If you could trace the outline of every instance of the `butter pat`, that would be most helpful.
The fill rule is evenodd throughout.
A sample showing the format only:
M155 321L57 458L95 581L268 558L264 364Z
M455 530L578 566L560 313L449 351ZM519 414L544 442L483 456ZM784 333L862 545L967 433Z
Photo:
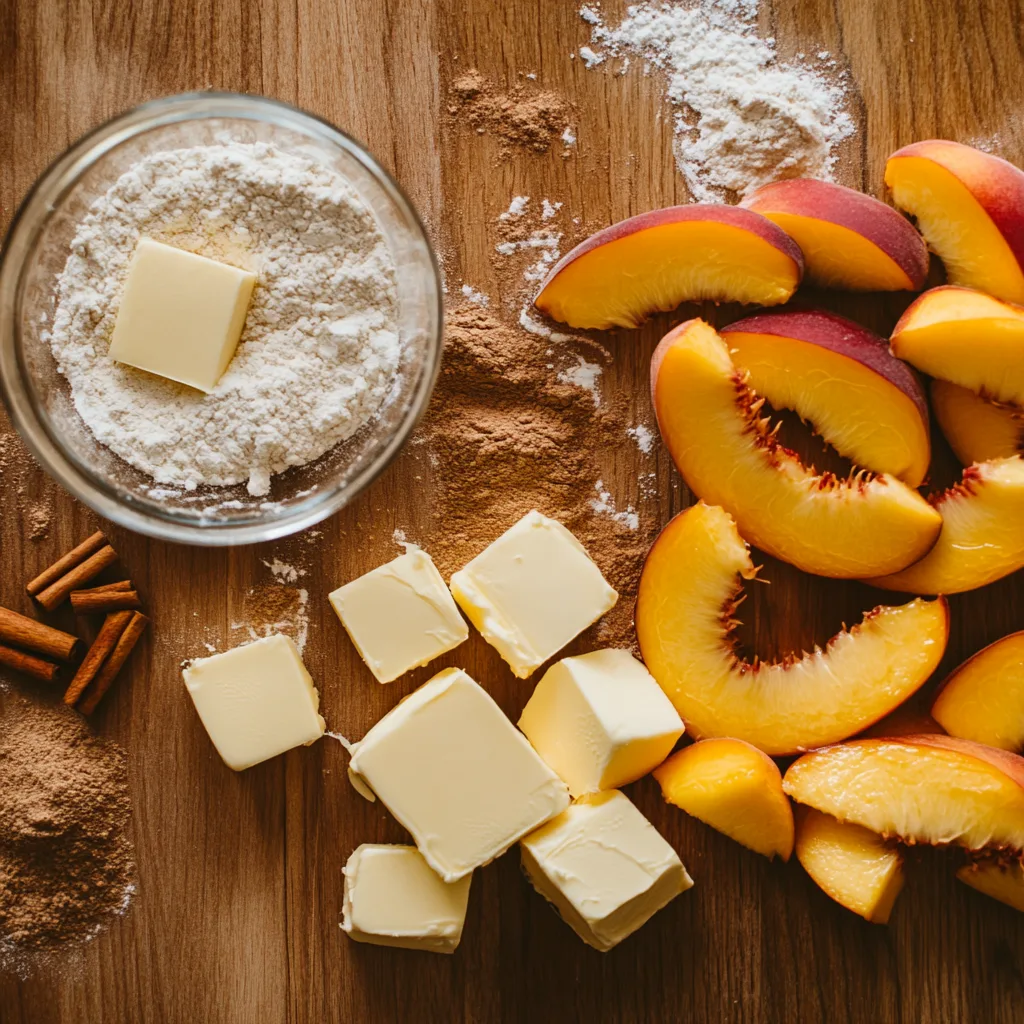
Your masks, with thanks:
M500 855L523 836L566 808L570 799L566 788L488 694L461 669L446 669L418 688L381 719L353 749L350 769L364 780L413 838L430 867L449 883L457 880Z
M230 362L239 341L256 278L255 274L145 238L139 241L131 263L109 350L112 359L190 386L204 392L212 391Z
M386 683L454 648L468 638L469 630L429 555L414 546L404 554L332 592L329 600L361 656L379 682Z
M452 883L443 882L413 846L362 844L352 853L344 869L343 930L357 942L452 954L458 946L464 926L472 874Z
M607 649L559 661L545 673L523 711L518 725L544 760L566 782L573 797L623 786L649 773L666 758L685 729L674 706L644 666L624 650Z
M634 932L677 895L694 885L674 850L621 792L610 791L588 796L573 804L567 811L521 841L522 866L537 891L552 903L566 921L588 945L606 952Z
M493 645L519 678L525 678L614 605L618 596L576 538L563 525L533 510L451 578L451 590L455 599L486 640Z
M221 757L230 768L240 771L300 745L309 745L322 736L326 726L318 712L319 696L292 638L278 634L207 658L194 660L183 672L185 684L202 722Z

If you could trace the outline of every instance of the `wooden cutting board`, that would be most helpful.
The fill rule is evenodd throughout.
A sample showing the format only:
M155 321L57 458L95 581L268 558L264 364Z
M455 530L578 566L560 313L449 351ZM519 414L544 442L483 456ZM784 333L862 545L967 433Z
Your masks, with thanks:
M1024 917L954 883L950 861L934 853L911 858L909 883L888 928L867 925L826 899L796 865L771 864L663 804L650 779L629 792L682 855L697 884L618 950L603 956L583 946L523 881L514 854L478 873L461 950L449 958L357 946L340 931L343 862L357 843L404 838L382 808L359 799L346 784L344 751L331 739L237 775L220 764L182 688L178 665L212 637L221 647L236 639L251 588L272 583L266 560L304 565L310 624L307 656L331 727L356 738L434 668L381 688L360 664L325 599L328 589L395 555L394 528L430 543L430 482L406 455L354 504L308 536L257 547L212 551L161 544L111 528L113 540L147 598L155 626L96 723L129 749L139 892L129 910L68 965L24 980L0 976L0 1022L536 1021L1019 1022L1024 1020ZM492 266L495 218L515 193L560 200L588 225L687 200L672 158L670 124L659 75L614 77L568 58L590 35L573 2L420 0L75 0L0 0L0 219L5 225L36 175L79 134L141 100L204 86L260 93L292 102L323 116L365 141L417 202L442 255L453 292L463 280L510 304L522 287ZM898 145L933 136L991 140L1000 154L1024 165L1024 9L1017 0L765 0L762 20L783 55L827 49L849 64L860 134L844 155L840 180L881 196L884 157ZM570 157L518 153L502 161L495 140L452 130L444 98L453 75L472 66L506 86L528 74L575 104L578 144ZM25 610L23 583L98 524L29 462L7 457L0 478L0 604ZM876 600L863 586L811 579L772 563L772 587L752 587L743 641L765 656L821 642ZM944 669L1024 623L1024 578L1019 576L952 601L952 638ZM660 523L691 501L659 445L652 455L616 454L603 477L619 500ZM673 318L664 317L641 331L607 336L615 357L602 385L628 395L634 422L652 423L645 373L654 344ZM515 715L529 693L477 638L455 656ZM829 296L825 304L886 332L907 300ZM30 540L31 509L54 509L47 536ZM657 472L656 496L638 493L640 472ZM622 11L621 0L605 0L609 21ZM722 323L736 311L703 311Z

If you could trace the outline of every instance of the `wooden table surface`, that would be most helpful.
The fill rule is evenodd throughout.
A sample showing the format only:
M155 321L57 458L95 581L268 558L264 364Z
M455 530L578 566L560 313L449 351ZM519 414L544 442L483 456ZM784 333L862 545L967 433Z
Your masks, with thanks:
M309 663L330 728L355 738L438 666L381 688L359 662L325 599L329 589L395 554L393 529L428 544L434 530L429 483L406 454L354 504L309 535L255 548L203 550L153 542L113 528L110 534L148 601L154 627L96 724L129 750L139 890L129 910L65 966L38 972L27 981L0 976L0 1022L540 1021L1017 1022L1024 1020L1024 917L953 882L951 862L937 853L910 857L910 881L888 928L868 925L825 898L795 864L771 864L664 804L649 778L628 790L686 862L697 884L616 951L603 956L584 946L521 879L515 853L477 874L462 946L452 958L358 946L341 932L342 865L360 841L402 841L400 827L348 788L343 747L329 739L238 775L222 766L180 683L180 660L240 641L253 590L276 585L266 563L278 559L306 572L293 586L308 591ZM0 0L0 220L5 224L34 178L66 145L95 124L146 98L204 87L263 93L319 113L364 141L410 194L426 219L451 283L466 281L490 294L502 316L521 293L522 279L503 279L492 263L496 216L516 193L558 200L590 226L687 199L673 156L659 75L614 77L568 58L590 35L571 0L132 0ZM764 4L761 21L784 55L828 49L848 62L859 135L844 153L840 179L880 196L884 158L894 147L921 138L987 139L1007 158L1024 164L1024 10L1016 0L778 0ZM17 456L8 423L0 418L7 459L0 459L0 604L26 610L22 583L98 525L95 516ZM502 85L525 84L526 72L573 104L579 142L571 156L517 153L501 161L496 140L458 131L445 114L447 83L472 66ZM876 600L863 586L811 579L772 562L774 586L752 588L743 640L764 656L822 641ZM952 601L952 638L944 669L1006 632L1024 627L1024 579L1018 577ZM661 523L690 500L659 445L652 456L616 454L604 477L619 500ZM603 385L629 394L637 421L652 423L645 382L650 352L672 317L635 332L607 336L615 357ZM442 664L463 663L514 715L529 693L476 637ZM832 297L830 306L886 331L907 301ZM31 511L54 508L48 535L30 540ZM638 473L656 470L660 488L653 499L637 494ZM610 21L623 7L605 0Z

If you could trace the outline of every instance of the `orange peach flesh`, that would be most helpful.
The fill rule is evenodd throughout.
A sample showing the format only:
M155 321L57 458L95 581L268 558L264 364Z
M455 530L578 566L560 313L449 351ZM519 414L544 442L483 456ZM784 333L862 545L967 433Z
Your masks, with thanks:
M1000 402L1024 405L1024 308L1013 306L976 291L948 286L930 290L915 300L898 322L891 338L892 353L931 376L954 383Z
M887 924L894 903L904 884L901 854L875 833L858 825L838 822L835 818L810 808L800 808L797 814L796 841L797 858L808 874L825 893L841 905L872 923Z
M748 373L748 385L777 409L791 409L810 422L827 442L857 465L878 472L889 473L914 488L920 485L927 473L930 460L930 442L927 425L920 408L906 392L859 360L818 344L794 338L727 328L721 335L732 350L733 362Z
M794 239L804 253L807 283L820 287L865 291L885 291L914 290L918 287L892 258L867 238L855 231L820 218L759 210Z
M1024 866L1019 862L1002 863L988 859L968 864L957 870L956 878L981 893L999 901L1019 911L1024 912Z
M726 342L701 320L681 324L664 338L652 358L652 392L659 428L676 464L691 490L708 502L720 505L735 517L741 534L754 545L813 574L844 578L882 574L864 569L869 564L890 566L893 572L922 557L936 541L942 518L917 493L891 476L858 476L845 480L818 474L803 465L797 455L774 441L768 421L758 418L759 401L733 363Z
M862 623L835 636L828 646L778 664L741 662L735 653L730 639L731 615L743 580L756 574L746 544L742 541L730 516L719 508L699 503L674 518L655 541L642 572L635 612L637 634L644 662L685 721L687 733L695 738L730 737L742 739L771 755L789 754L844 739L883 717L914 693L932 673L942 657L948 637L948 612L944 601L928 602L919 599L898 607L881 607L866 615Z
M952 594L972 590L1004 577L1024 566L1024 459L1017 456L984 463L965 469L962 482L933 500L944 522L935 546L918 562L897 573L867 580L870 584L885 589L918 594Z
M945 736L908 736L898 739L858 740L806 754L791 765L783 780L784 791L794 800L845 822L855 823L884 837L897 838L905 842L936 845L957 844L969 849L1024 850L1024 759L1013 754Z
M891 192L896 206L912 215L929 245L942 259L951 283L984 290L1008 301L1024 302L1024 272L1011 246L979 200L957 173L926 154L928 143L921 143L891 157L886 166L885 181ZM983 161L986 155L975 151L968 156L953 155L956 150L932 146L934 155L943 161L952 156L957 165L963 159Z
M637 217L592 236L562 259L546 278L534 304L555 320L583 329L633 328L639 326L651 313L671 311L685 301L713 300L772 305L785 302L794 292L802 276L802 258L795 244L772 223L749 211L730 207L685 207L686 218L675 208Z
M752 850L769 858L776 856L788 861L793 849L794 827L791 805L783 792L780 772L774 762L754 746L737 739L725 738L700 741L674 754L653 773L667 801Z
M955 670L945 682L932 707L932 715L949 734L1004 749L1018 751L1024 748L1024 631L1008 635L980 651Z
M931 397L936 419L947 441L961 463L967 466L999 458L1006 458L1024 452L1024 411L1014 407L996 403L958 385L936 379L931 382Z

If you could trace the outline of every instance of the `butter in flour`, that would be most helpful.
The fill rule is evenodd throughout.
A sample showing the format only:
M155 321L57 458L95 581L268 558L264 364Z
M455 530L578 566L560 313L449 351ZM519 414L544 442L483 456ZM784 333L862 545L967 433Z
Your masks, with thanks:
M70 383L74 406L98 440L159 484L184 489L245 483L252 496L268 494L271 475L312 461L365 424L381 406L393 386L400 362L396 273L392 256L376 221L349 184L332 169L267 144L233 142L153 153L132 166L91 206L72 239L70 256L60 277L50 342L59 367ZM237 353L213 391L206 394L113 362L108 347L133 251L142 235L256 272L257 282Z

